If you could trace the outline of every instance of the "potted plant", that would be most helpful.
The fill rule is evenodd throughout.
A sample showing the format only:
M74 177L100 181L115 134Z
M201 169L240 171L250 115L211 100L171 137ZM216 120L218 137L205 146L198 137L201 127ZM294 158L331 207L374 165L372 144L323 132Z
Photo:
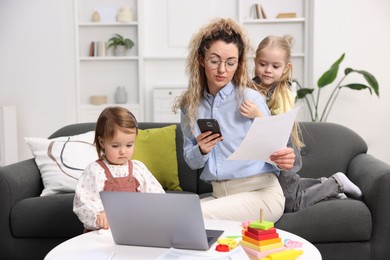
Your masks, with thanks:
M134 45L134 43L131 39L125 38L122 35L118 34L114 34L114 36L108 40L108 44L107 48L109 48L113 47L114 49L114 55L117 56L124 56L127 50L127 49L131 49Z
M370 73L366 71L362 70L357 70L350 68L346 68L344 71L344 75L341 79L335 86L328 99L322 112L319 111L320 107L319 108L321 89L324 87L334 82L337 76L340 64L343 60L345 56L345 52L319 79L317 82L318 87L316 97L314 97L315 88L304 88L300 85L298 81L294 80L297 85L297 99L304 99L308 107L312 122L325 122L327 119L330 112L339 93L342 88L348 88L354 90L359 90L368 89L371 95L373 90L379 98L379 86L377 81L375 77ZM345 79L353 73L357 73L362 75L368 85L358 83L342 84ZM310 97L310 100L307 98Z

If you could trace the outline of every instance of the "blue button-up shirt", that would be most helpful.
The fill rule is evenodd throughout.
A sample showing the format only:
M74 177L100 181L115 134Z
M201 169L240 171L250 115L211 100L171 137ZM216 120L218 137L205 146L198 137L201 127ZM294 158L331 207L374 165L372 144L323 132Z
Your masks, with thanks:
M248 88L245 92L243 97L238 102L237 89L231 82L219 91L215 97L205 90L203 98L201 99L198 111L198 118L212 118L217 120L220 126L224 139L215 146L209 154L202 155L196 141L196 137L201 133L198 126L194 126L193 132L189 127L184 124L184 115L182 110L182 118L181 123L184 141L184 158L191 169L199 169L204 167L200 178L206 181L217 180L226 180L253 176L261 173L272 172L279 174L277 167L259 160L227 160L228 157L236 150L243 140L252 124L253 119L249 119L241 115L239 111L239 106L244 99L248 99L255 103L264 116L270 116L270 112L268 108L264 97L256 91Z

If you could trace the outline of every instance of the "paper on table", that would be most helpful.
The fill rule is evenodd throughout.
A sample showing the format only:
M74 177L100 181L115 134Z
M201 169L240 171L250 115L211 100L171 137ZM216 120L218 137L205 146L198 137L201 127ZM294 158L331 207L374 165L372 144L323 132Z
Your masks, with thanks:
M224 259L238 260L249 259L248 255L247 255L242 247L239 246L227 252L219 252L212 248L207 251L185 250L172 248L162 255L156 259L159 260L173 260L171 259L180 260L197 260L201 259L208 260L226 260Z
M273 164L275 164L269 158L272 153L286 146L292 130L293 124L300 108L296 107L289 112L273 116L255 118L253 123L246 136L235 152L228 157L228 160L259 160Z

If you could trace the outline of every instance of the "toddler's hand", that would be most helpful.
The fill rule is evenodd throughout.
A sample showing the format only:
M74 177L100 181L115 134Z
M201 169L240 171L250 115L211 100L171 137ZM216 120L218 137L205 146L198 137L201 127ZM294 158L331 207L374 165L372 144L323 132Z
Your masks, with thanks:
M253 102L249 100L245 100L240 107L240 112L242 116L249 118L261 117L263 116L262 114L257 107Z
M96 220L96 224L99 229L108 229L109 227L108 220L105 212L103 211L99 213Z

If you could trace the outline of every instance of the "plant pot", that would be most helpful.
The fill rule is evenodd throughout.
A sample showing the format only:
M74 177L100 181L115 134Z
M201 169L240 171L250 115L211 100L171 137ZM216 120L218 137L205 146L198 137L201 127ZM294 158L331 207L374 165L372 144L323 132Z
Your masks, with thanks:
M125 46L119 45L115 47L114 50L114 55L117 56L125 56L126 54L127 48Z

